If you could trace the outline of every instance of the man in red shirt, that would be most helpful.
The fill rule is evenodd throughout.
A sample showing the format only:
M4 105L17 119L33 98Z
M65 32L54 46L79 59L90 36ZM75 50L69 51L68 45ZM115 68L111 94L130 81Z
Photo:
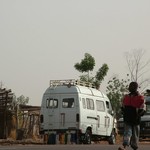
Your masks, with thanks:
M133 150L137 150L138 149L138 145L140 130L140 123L141 117L144 113L144 107L145 103L144 98L142 95L141 96L137 90L138 88L138 86L137 82L131 82L129 85L129 94L124 96L123 101L122 108L124 123L124 128L123 143L123 147L119 147L118 150L124 150L127 148L125 147L131 146Z

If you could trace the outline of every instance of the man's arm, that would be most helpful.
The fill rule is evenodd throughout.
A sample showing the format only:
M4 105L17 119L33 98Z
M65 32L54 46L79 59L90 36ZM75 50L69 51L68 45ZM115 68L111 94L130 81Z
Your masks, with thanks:
M141 104L140 108L139 108L138 113L141 117L142 116L144 115L146 111L146 107L145 100L143 96L140 96Z

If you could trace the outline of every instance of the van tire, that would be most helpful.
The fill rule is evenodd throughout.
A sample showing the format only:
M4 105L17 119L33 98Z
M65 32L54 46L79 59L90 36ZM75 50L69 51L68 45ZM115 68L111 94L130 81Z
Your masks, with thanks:
M84 144L91 144L91 130L87 130L84 137Z
M114 130L113 130L109 138L108 137L108 142L110 145L114 145L116 142L116 134Z

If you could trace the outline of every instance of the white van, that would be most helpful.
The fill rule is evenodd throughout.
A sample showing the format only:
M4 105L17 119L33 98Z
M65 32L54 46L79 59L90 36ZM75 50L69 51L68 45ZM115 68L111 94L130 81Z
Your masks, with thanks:
M55 132L56 134L63 133L75 133L76 137L77 143L83 143L90 144L92 140L96 140L107 139L110 145L115 143L115 133L114 120L112 108L109 100L105 94L93 87L80 81L71 79L69 80L51 80L50 85L47 89L43 95L41 106L40 121L40 133L45 134L51 132Z

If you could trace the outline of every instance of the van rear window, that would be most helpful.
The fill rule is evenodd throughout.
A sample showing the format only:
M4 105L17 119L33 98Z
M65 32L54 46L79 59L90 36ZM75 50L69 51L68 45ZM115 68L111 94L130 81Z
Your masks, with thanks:
M48 98L46 102L46 107L49 108L57 108L58 106L58 99Z
M64 98L62 101L62 107L65 108L73 108L74 106L74 98Z

